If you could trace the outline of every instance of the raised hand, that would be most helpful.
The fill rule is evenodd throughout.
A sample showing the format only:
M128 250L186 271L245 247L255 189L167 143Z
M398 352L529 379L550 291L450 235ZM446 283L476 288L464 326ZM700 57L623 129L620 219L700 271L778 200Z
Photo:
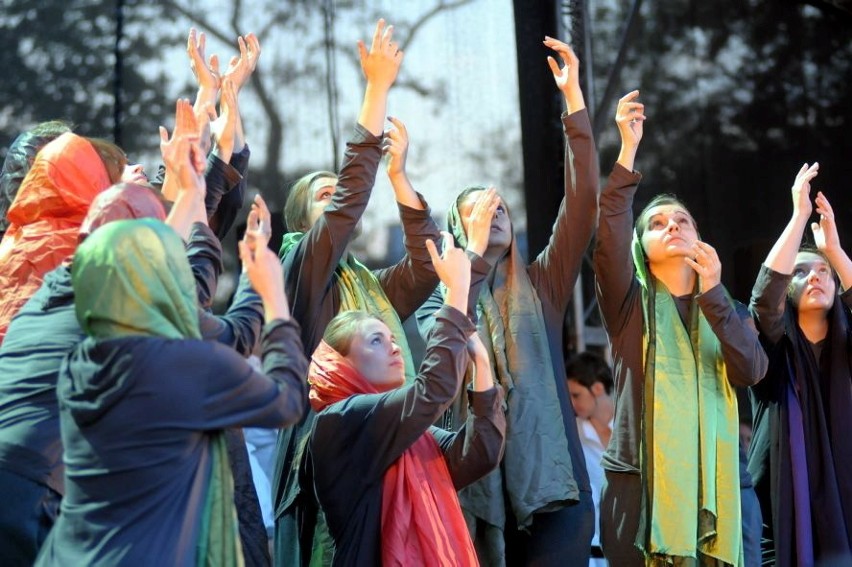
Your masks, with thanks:
M166 182L164 183L164 196L173 202L176 197L175 192L181 190L194 190L204 194L205 184L203 176L205 168L204 154L199 145L198 127L193 110L188 100L179 99L176 103L175 128L171 138L165 127L160 126L160 148L164 164L166 168ZM165 188L167 184L174 188L169 190Z
M487 249L490 238L492 222L497 209L501 202L499 195L494 187L490 187L480 192L465 223L466 229L467 243L466 248L482 257Z
M386 26L384 18L377 21L369 53L363 41L358 40L358 46L361 66L368 83L378 88L389 89L395 80L404 55L393 38L393 25Z
M409 142L407 130L403 122L397 118L387 117L394 127L385 132L382 149L384 154L388 157L387 164L387 171L390 178L399 175L405 175L406 172L405 167Z
M693 251L696 258L685 257L686 263L699 275L699 291L703 293L711 289L720 283L721 279L721 263L715 249L707 243L696 240L693 245Z
M206 36L203 32L199 34L195 28L190 28L187 44L187 51L190 61L190 66L198 84L199 90L195 105L196 114L206 104L215 102L220 86L220 77L218 56L214 54L210 56L209 60L205 61Z
M470 284L470 261L463 250L454 246L452 237L448 232L442 231L443 241L443 252L439 255L435 243L430 240L426 240L426 246L431 258L432 264L441 281L447 288L445 302L463 313L466 312L468 295Z
M247 220L247 227L244 239L249 245L253 249L260 247L267 247L272 234L271 223L271 214L264 200L260 194L256 194L254 198Z
M793 202L794 216L806 219L810 217L813 209L810 196L810 181L818 175L819 169L819 165L817 161L810 165L804 163L797 174L793 185L791 189Z
M227 69L222 75L222 79L230 79L233 83L237 94L246 83L256 68L260 56L261 50L259 41L255 34L250 33L245 36L239 36L237 39L240 53L239 57L235 56L231 58Z
M820 216L820 221L811 223L811 229L813 233L815 244L818 250L827 253L840 249L840 242L834 215L833 210L828 200L822 192L818 192L815 202L817 212Z
M277 255L265 246L251 245L242 239L238 244L240 257L245 271L254 289L260 296L264 304L265 318L267 323L275 319L290 319L289 307L284 290L283 273Z
M616 122L621 138L621 147L617 162L625 168L632 171L638 147L643 135L643 123L645 119L644 105L637 101L639 94L639 90L634 90L622 97L618 102L616 114Z
M564 65L562 69L552 56L547 56L547 62L552 72L556 85L564 95L569 113L575 112L585 107L579 80L579 60L569 44L545 35L544 45L555 51L560 57Z

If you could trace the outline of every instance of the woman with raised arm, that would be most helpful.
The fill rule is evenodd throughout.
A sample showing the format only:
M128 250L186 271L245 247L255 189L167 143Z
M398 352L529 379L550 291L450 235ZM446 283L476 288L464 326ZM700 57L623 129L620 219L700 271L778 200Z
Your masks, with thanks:
M426 243L434 265L448 291L444 306L438 311L420 371L413 382L407 385L401 347L386 324L364 311L340 312L327 327L323 340L314 353L309 373L310 403L317 413L309 444L310 459L315 469L314 484L335 547L333 565L443 565L464 566L479 565L455 492L484 475L498 465L504 444L505 422L502 407L502 393L494 385L488 353L465 314L471 267L463 251L452 246L450 234L445 233L443 258L439 257L432 241ZM458 432L448 432L432 425L459 393L469 354L475 368L475 379L465 396L471 405L470 417Z
M222 344L200 340L195 284L181 239L171 228L154 219L112 222L98 229L80 246L74 257L72 275L77 317L87 336L66 359L57 385L64 456L66 492L57 521L39 555L36 565L242 565L233 499L233 488L222 429L245 425L281 427L299 420L306 406L305 361L296 325L290 317L277 258L270 250L240 243L241 260L264 303L263 374L253 370L242 356Z
M701 240L694 219L686 207L672 195L657 195L639 214L634 228L632 206L640 175L632 169L643 131L644 105L638 101L639 91L633 91L619 100L616 119L622 141L621 152L600 198L600 216L594 259L599 304L611 344L613 358L615 408L614 431L602 461L606 479L601 500L601 545L610 565L627 566L687 562L703 565L739 565L742 553L737 401L733 386L750 386L762 378L768 364L747 309L730 298L721 282L721 264L714 248Z
M815 201L819 222L811 224L816 248L799 248L812 210L810 181L818 174L818 164L803 164L792 187L793 215L766 258L753 289L751 308L770 362L766 379L750 389L754 415L754 432L748 461L766 522L764 557L774 557L774 566L787 567L798 565L852 565L852 370L852 261L840 245L833 209L824 194L818 191Z
M391 118L394 127L382 141L388 92L396 77L403 55L393 38L393 30L382 19L377 24L370 50L359 41L361 63L367 82L363 102L353 138L348 142L343 166L339 174L318 172L307 175L296 182L287 198L284 214L289 233L285 235L280 252L288 295L292 301L293 316L302 326L302 338L306 354L310 355L319 343L330 320L340 311L356 309L365 310L379 317L391 330L402 348L407 378L413 380L416 373L404 336L401 322L411 315L431 293L439 281L425 247L426 239L438 239L438 230L422 197L414 191L406 175L407 132L401 121ZM304 422L292 430L284 430L279 439L273 490L276 521L275 561L277 565L307 565L314 549L318 561L328 564L331 560L329 542L314 545L314 525L318 518L311 478L303 453L312 418L310 412ZM387 169L399 209L405 238L406 256L394 266L373 272L364 267L349 251L349 245L358 235L361 216L368 203L383 150L389 156ZM328 537L321 524L318 538Z
M508 403L506 453L499 469L459 495L482 562L488 565L581 565L588 562L593 531L594 512L583 452L564 378L563 323L583 257L597 219L598 165L589 118L579 83L579 60L567 44L552 38L545 38L544 44L558 53L565 64L561 69L553 58L547 58L556 83L564 96L567 110L561 115L566 139L564 195L549 244L533 262L526 266L516 244L509 212L494 188L474 187L463 190L451 207L448 224L452 234L473 258L469 314L478 313L478 332L488 349ZM433 314L442 301L439 289L417 313L422 335L433 325ZM466 404L461 401L445 417L444 425L452 431L464 422Z

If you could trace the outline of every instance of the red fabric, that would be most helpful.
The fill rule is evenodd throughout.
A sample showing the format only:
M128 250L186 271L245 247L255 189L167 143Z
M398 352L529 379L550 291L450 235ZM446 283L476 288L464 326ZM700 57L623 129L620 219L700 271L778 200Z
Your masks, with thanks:
M0 245L0 344L12 318L41 284L45 274L56 267L68 256L72 255L77 245L79 228L93 198L110 185L108 174L100 158L90 143L83 138L72 133L66 133L46 145L38 154L7 214L10 225Z
M426 431L386 472L383 481L382 512L382 565L389 566L427 565L432 566L479 566L478 561L443 454L433 436ZM310 386L309 399L314 410L318 412L332 404L354 395L381 393L375 386L364 379L351 363L322 340L312 356L308 379Z

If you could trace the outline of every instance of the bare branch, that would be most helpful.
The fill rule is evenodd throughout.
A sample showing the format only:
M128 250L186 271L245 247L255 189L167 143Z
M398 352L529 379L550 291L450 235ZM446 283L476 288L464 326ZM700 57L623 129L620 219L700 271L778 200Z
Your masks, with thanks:
M470 3L476 0L458 0L454 2L445 2L441 0L438 4L415 21L407 31L407 36L404 42L400 45L399 49L405 51L422 28L432 19L440 13L452 10Z

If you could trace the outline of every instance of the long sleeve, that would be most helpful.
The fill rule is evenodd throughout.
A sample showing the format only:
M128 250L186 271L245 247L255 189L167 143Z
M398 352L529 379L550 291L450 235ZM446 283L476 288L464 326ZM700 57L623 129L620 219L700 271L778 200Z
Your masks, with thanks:
M786 275L775 271L762 264L752 291L752 295L749 307L755 322L756 326L764 340L770 345L776 345L785 334L785 326L784 322L786 306L787 289L792 279L792 274Z
M768 358L760 343L754 322L745 307L737 302L735 307L729 300L724 288L721 284L697 296L697 302L720 343L729 381L732 385L745 387L754 385L765 376L768 366Z
M235 349L240 354L247 357L252 353L260 335L263 324L264 314L262 300L252 287L246 274L242 274L231 304L224 315L215 315L203 310L199 310L199 321L202 338L215 341Z
M564 311L572 297L573 289L581 267L583 258L597 223L598 211L599 166L588 112L585 108L572 114L564 113L562 117L565 139L565 151L564 194L548 245L529 266L530 277L538 293L549 298L550 302L557 310Z
M381 156L381 140L358 124L348 144L332 202L298 244L291 249L283 260L286 291L291 303L292 316L303 326L304 345L309 353L317 346L326 325L336 312L335 306L326 300L333 289L333 276L341 258L353 237L355 229L368 203Z
M208 217L211 228L220 240L226 236L232 227L240 210L243 206L246 192L250 151L246 144L241 151L233 154L227 168L229 174L228 181L229 188L219 196L219 200L213 212L208 209Z
M399 212L404 234L405 256L396 264L388 268L378 270L376 274L386 294L401 320L407 319L431 294L439 283L439 279L435 271L425 244L427 239L439 243L440 231L431 216L431 212L422 197L417 194L424 206L422 211L399 204Z
M302 416L307 406L307 386L305 379L308 362L302 351L298 325L292 321L275 320L265 326L262 338L263 373L258 373L239 355L232 350L208 343L214 349L209 361L198 362L216 366L207 373L206 390L202 408L205 429L215 429L238 426L281 427L297 422Z
M449 432L433 426L430 431L443 451L455 488L459 490L481 478L499 465L505 448L506 421L503 409L503 400L502 389L496 387L483 392L468 391L470 411L466 422L458 432Z
M186 245L187 255L196 283L197 295L201 309L208 310L212 308L212 303L215 296L219 277L223 269L221 244L208 226L197 222L192 225L188 241Z
M641 175L627 170L616 163L600 197L600 214L593 260L596 277L596 291L604 324L610 335L618 334L627 321L630 314L628 310L635 307L636 303L631 298L640 291L631 254L631 245L633 226L632 203Z

